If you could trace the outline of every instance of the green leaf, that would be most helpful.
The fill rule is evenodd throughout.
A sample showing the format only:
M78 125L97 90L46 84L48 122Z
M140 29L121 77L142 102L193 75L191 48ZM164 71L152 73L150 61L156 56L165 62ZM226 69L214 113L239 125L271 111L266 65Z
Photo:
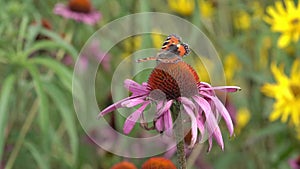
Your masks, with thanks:
M20 27L19 31L20 29L19 33L17 47L17 51L21 51L22 49L23 43L24 45L24 40L26 29L28 25L29 20L27 16L24 16L21 23Z
M76 60L76 59L78 55L78 51L69 43L64 40L61 36L54 32L50 31L46 29L42 29L41 32L43 34L48 37L60 46L67 50L70 53L74 60Z
M68 51L75 60L77 57L77 52L72 49L69 48L71 48L69 44L68 46L67 43L54 41L45 40L41 40L32 45L31 47L26 50L25 49L24 56L26 57L30 56L30 54L34 53L36 51L44 49L44 50L57 49L64 49Z
M58 62L55 60L48 58L42 58L37 57L30 59L30 63L42 65L50 69L55 72L60 79L63 85L71 92L72 92L72 73L69 69L59 62Z
M284 124L276 123L270 123L268 126L257 131L254 135L250 135L248 141L247 140L246 144L253 144L266 137L271 135L275 135L275 134L283 132L285 129L286 131L286 126Z
M38 166L38 168L43 169L49 169L49 166L47 166L47 160L46 162L44 158L43 160L43 156L36 147L32 144L28 142L26 142L25 141L24 146L27 148L34 158L34 159L36 162Z
M3 83L0 99L0 139L0 159L2 159L3 149L5 139L4 138L4 133L8 118L8 112L9 102L12 90L13 90L14 83L16 80L16 78L14 74L12 74L8 76Z
M65 93L64 95L65 92L58 88L56 85L48 83L49 84L44 84L45 88L46 88L48 93L52 99L54 103L57 107L61 113L63 120L70 138L72 153L73 154L72 161L75 163L77 161L78 149L78 139L76 131L76 127L74 117L74 112L71 108L70 104L67 100Z
M43 135L44 144L45 148L48 146L49 136L48 135L50 121L49 123L49 109L48 100L44 90L43 87L42 83L40 79L40 75L38 70L35 66L31 64L27 64L26 66L33 79L34 85L39 101L39 124L41 128Z

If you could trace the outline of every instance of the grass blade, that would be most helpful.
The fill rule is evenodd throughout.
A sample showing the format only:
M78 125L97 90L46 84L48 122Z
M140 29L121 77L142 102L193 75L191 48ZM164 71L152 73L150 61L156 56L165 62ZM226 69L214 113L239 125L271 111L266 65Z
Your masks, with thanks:
M48 169L50 168L46 165L44 165L48 163L44 160L46 159L43 159L43 156L34 145L28 142L26 142L25 141L24 146L27 148L34 158L38 166L38 168L43 169Z
M76 127L74 118L74 114L75 114L73 110L71 110L71 104L66 100L68 100L65 96L64 91L63 91L56 86L56 85L48 83L44 85L48 92L54 103L57 107L61 113L63 120L68 132L71 144L72 154L73 154L72 161L74 164L77 160L78 148L78 139L76 131Z
M44 66L50 69L55 72L60 79L63 85L71 92L72 92L72 72L62 64L61 63L49 58L43 58L35 57L37 58L33 58L29 61L34 64L39 64Z
M16 79L15 75L9 75L5 80L3 84L3 86L1 90L0 103L0 141L0 161L1 161L3 152L4 140L5 142L4 135L4 131L7 123L8 117L8 115L9 99L14 85L13 85Z
M47 97L44 91L42 83L40 79L40 75L38 70L34 65L28 64L27 67L33 79L33 82L35 87L39 102L39 124L41 128L43 135L44 144L46 151L49 144L49 137L48 134L50 121L49 123L49 107Z

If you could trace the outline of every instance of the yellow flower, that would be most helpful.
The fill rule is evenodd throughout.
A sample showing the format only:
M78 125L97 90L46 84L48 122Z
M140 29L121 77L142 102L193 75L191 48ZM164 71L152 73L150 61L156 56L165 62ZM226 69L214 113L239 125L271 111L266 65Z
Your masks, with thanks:
M131 37L125 40L123 44L123 46L125 50L122 55L122 58L124 58L130 55L134 52L138 50L139 49L140 49L142 41L142 37L140 36L134 36L132 37Z
M154 48L161 48L163 43L165 39L165 36L164 36L158 32L157 31L153 31L156 32L151 34L152 41Z
M235 128L236 134L240 134L241 131L248 123L250 121L251 115L248 109L246 108L242 108L238 110L236 118L236 126Z
M229 54L225 57L224 64L224 70L227 83L227 84L231 84L232 83L235 72L240 69L239 62L235 54L231 53Z
M174 11L182 15L188 16L192 14L194 10L195 4L194 5L194 0L168 0L169 7Z
M300 4L299 2L297 8L296 6L292 0L284 0L284 4L280 1L276 1L275 3L275 7L271 6L267 7L267 11L268 15L264 17L264 20L271 25L271 30L274 32L279 32L282 34L281 35L278 41L278 47L283 48L287 46L288 46L291 41L296 42L299 40L300 32Z
M238 11L235 18L234 19L234 25L236 29L244 30L248 30L249 29L251 24L251 20L250 16L247 12L243 11Z
M212 17L212 16L214 12L214 4L210 1L204 0L200 0L199 3L199 7L201 16L204 18L208 18Z
M204 58L206 57L201 57L201 61L200 59L197 59L195 65L195 69L201 81L208 82L210 82L210 77L209 72L212 72L214 64L213 63L211 60Z
M283 69L283 65L279 68L273 63L271 66L271 70L277 83L273 84L266 83L261 89L262 92L269 97L273 97L276 101L273 106L273 111L269 117L270 121L278 120L281 116L281 121L285 123L290 117L290 123L296 127L300 127L300 60L295 60L292 66L290 78L285 75Z

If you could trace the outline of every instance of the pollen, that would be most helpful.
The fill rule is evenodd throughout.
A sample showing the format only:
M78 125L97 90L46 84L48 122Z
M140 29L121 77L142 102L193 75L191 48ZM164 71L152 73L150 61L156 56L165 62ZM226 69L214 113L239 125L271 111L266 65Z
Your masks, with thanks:
M167 100L177 99L177 98L182 96L186 97L190 97L195 95L198 94L197 83L200 81L198 76L196 72L191 66L186 63L182 61L181 61L177 63L159 63L154 69L150 75L149 79L148 80L148 86L151 91L161 91L159 92L152 92L155 94L150 95L151 98L157 100L162 100L161 93L163 93Z
M89 13L91 10L91 5L90 0L70 0L69 3L69 7L72 11L85 13Z

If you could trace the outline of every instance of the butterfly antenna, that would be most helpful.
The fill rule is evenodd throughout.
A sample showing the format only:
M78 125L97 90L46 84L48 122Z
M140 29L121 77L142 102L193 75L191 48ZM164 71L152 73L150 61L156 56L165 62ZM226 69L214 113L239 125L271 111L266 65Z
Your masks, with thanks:
M156 61L157 59L157 57L153 56L149 57L140 59L137 59L136 62L139 63L149 61Z

